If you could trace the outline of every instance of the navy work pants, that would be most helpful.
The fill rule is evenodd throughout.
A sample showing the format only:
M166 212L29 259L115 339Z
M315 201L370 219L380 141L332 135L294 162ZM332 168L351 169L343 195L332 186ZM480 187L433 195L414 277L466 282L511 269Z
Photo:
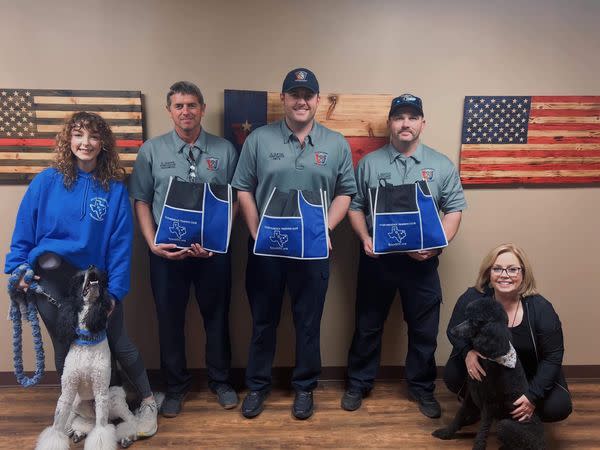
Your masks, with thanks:
M271 372L276 346L276 332L279 325L285 286L289 289L296 336L295 363L292 378L292 385L295 390L309 391L315 389L321 370L320 337L320 325L329 278L329 260L297 260L285 258L254 255L252 250L254 243L250 238L248 260L246 274L246 288L252 314L253 329L246 372L246 384L249 389L256 391L270 389L271 383Z
M187 369L185 342L185 317L189 296L190 287L193 282L197 304L203 317L206 340L205 354L209 385L228 382L231 357L231 349L229 331L229 311L231 291L231 262L229 254L215 254L208 259L190 257L184 260L172 261L150 253L150 268L151 284L154 297L159 327L159 334L161 367L167 383L167 393L185 393L191 386L192 378Z
M410 391L417 395L427 392L433 392L436 373L435 354L439 324L440 305L442 298L441 287L437 269L439 262L437 256L425 261L417 261L404 254L387 254L372 259L361 250L359 265L355 318L355 330L348 358L348 388L366 393L371 391L380 363L382 335L384 324L397 291L401 297L404 319L407 324L408 340L408 347L405 365L405 373Z

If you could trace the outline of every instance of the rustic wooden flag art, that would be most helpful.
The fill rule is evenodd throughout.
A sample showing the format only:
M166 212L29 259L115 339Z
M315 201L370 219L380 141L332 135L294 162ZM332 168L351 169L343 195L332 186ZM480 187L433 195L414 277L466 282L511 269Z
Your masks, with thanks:
M50 164L54 156L55 137L69 116L78 111L96 112L106 119L115 134L122 163L128 173L130 173L138 150L143 141L143 125L141 91L48 90L32 89L0 89L0 180L27 180Z
M600 96L471 96L465 97L460 162L460 174L463 185L538 184L591 184L600 182Z
M355 165L361 157L389 142L389 134L387 128L387 118L391 101L394 96L381 94L372 95L364 94L334 94L320 93L321 100L315 117L317 121L327 127L343 134L349 142L352 151L353 161ZM247 135L259 126L281 119L284 115L279 93L259 91L225 90L225 136L240 150Z

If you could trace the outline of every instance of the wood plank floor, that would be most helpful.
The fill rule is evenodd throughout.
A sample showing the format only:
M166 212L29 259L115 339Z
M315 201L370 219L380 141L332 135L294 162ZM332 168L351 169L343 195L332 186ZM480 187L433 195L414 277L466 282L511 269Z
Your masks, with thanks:
M442 387L438 387L438 396L443 408L442 419L430 420L421 415L414 404L406 399L405 384L398 382L379 382L370 397L364 400L362 409L351 413L341 410L339 404L344 385L339 382L323 382L315 393L316 407L315 415L307 421L297 421L291 415L290 409L294 393L279 389L273 391L267 401L265 411L253 420L244 419L238 409L226 411L220 408L211 393L206 390L189 394L181 415L173 419L159 418L159 431L154 437L134 443L132 449L163 449L167 448L200 449L334 448L448 449L470 449L476 426L467 427L460 439L453 441L440 441L430 435L431 431L449 422L458 408L455 397ZM0 449L30 449L34 447L37 436L43 428L51 423L59 389L55 387L39 387L27 390L20 388L0 388ZM573 413L565 422L544 425L551 449L600 449L600 381L570 382L575 407ZM498 447L496 437L492 435L489 442L490 450ZM82 442L70 448L84 448Z

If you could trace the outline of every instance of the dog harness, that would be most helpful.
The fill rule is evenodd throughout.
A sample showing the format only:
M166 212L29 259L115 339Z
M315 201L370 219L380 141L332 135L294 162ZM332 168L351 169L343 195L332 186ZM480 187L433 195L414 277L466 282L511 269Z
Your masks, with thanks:
M291 190L284 192L274 188L267 202L259 224L254 249L256 255L281 257L308 260L329 258L329 241L327 221L327 198L324 190L314 191Z
M233 195L231 185L223 185L186 182L171 176L155 238L155 244L167 243L176 245L180 248L188 248L194 243L198 243L206 250L218 253L227 253L232 225L232 215Z
M448 242L440 220L437 207L426 181L422 180L415 183L396 186L384 182L377 187L369 189L369 197L373 227L372 233L374 253L379 254L425 250L446 247Z
M18 289L20 279L23 278L25 282L29 284L29 290L46 296L53 304L57 304L55 300L43 291L43 290L35 280L33 271L29 265L25 263L19 266L11 275L8 282L8 291L11 302L9 310L9 317L13 323L13 357L14 371L17 381L24 387L29 387L38 383L41 379L44 373L45 367L45 361L42 338L36 306L34 300L24 292ZM33 377L29 378L24 373L22 354L22 327L23 315L30 324L32 331L33 340L36 362L36 369Z

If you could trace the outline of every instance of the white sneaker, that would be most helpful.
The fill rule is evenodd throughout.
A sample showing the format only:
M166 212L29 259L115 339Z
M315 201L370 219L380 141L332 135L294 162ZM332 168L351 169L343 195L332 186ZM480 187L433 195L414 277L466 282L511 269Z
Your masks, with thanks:
M136 414L137 422L138 420L137 431L137 436L141 438L153 436L157 431L158 426L157 423L157 418L158 408L154 399L150 400L143 400Z

